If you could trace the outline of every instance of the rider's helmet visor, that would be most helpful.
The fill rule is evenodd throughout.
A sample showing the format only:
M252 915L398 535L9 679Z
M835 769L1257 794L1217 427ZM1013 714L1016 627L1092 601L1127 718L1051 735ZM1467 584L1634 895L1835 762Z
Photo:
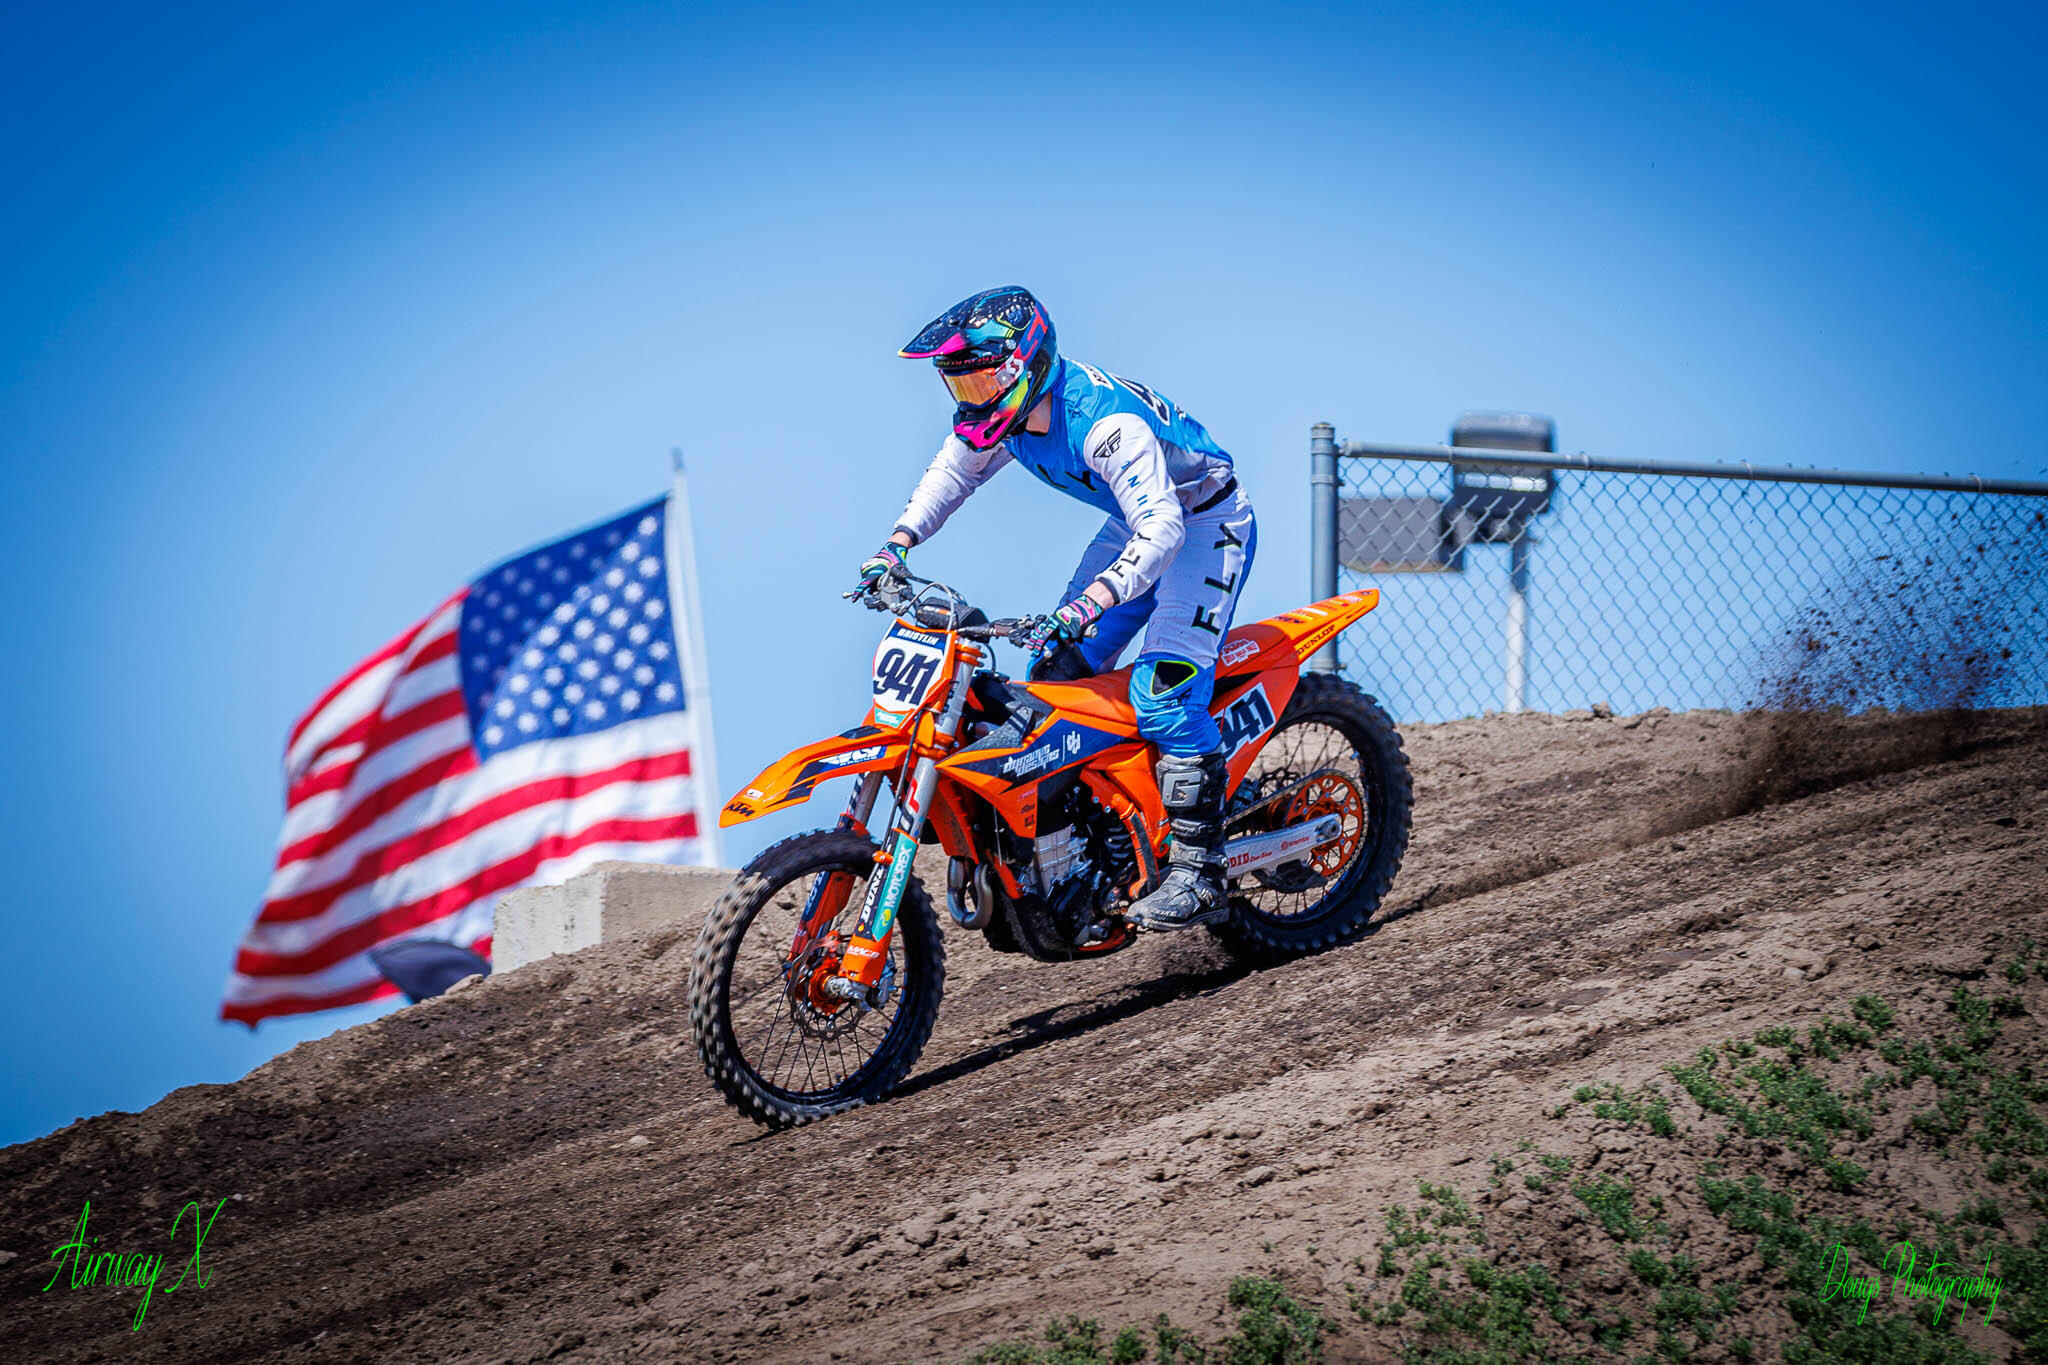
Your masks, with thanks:
M1021 354L1014 352L999 363L974 369L958 370L939 368L940 376L957 403L972 407L981 407L995 402L1014 385L1025 371L1025 361Z

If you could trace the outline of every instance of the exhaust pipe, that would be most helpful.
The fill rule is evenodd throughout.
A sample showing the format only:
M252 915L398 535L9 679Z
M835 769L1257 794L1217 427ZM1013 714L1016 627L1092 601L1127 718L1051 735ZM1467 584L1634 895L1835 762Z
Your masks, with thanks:
M969 930L984 929L992 917L997 892L986 867L978 868L967 859L956 857L949 859L947 878L947 909L957 925Z

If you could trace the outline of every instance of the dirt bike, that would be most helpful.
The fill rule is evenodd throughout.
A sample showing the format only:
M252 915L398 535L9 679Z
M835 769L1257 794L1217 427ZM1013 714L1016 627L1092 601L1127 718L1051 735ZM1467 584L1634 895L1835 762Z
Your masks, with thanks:
M871 710L859 726L794 750L756 777L722 809L722 828L807 801L820 781L846 775L860 779L837 825L776 842L750 862L709 912L696 949L689 988L693 1031L706 1072L735 1108L770 1129L805 1123L886 1097L912 1069L933 1031L944 985L945 949L937 912L912 866L919 847L936 844L946 858L946 910L958 930L982 933L991 949L1055 963L1102 958L1130 946L1140 931L1120 912L1155 886L1167 855L1168 826L1154 775L1154 749L1138 735L1126 668L1077 681L1016 683L988 666L987 644L1019 630L1025 620L991 620L945 585L903 574L845 595L895 616L873 657ZM1412 788L1398 732L1375 700L1333 674L1301 671L1313 653L1378 605L1376 590L1337 596L1230 631L1221 648L1211 709L1224 739L1231 792L1225 809L1229 920L1210 929L1231 951L1261 965L1325 950L1361 938L1404 856L1409 832ZM885 787L894 811L878 843L869 824Z

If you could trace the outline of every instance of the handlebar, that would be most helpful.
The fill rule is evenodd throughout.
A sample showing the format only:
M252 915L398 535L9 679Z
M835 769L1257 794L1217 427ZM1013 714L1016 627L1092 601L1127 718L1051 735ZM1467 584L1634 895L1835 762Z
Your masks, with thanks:
M1025 623L1024 618L1003 618L990 621L986 626L977 627L969 626L959 628L959 633L970 639L989 640L1006 638L1018 631Z
M945 584L906 573L885 573L872 584L862 584L842 595L845 599L859 602L871 609L909 617L925 629L953 631L971 640L1005 639L1028 623L1028 618L1004 618L991 620ZM924 592L912 592L912 584L924 589L936 589L945 595L945 602L931 600Z

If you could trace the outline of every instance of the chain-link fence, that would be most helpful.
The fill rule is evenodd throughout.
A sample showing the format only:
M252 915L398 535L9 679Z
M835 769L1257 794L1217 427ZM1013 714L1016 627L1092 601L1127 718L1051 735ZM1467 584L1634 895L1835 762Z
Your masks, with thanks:
M2048 704L2048 485L1712 466L1649 465L1509 450L1339 444L1323 425L1312 438L1315 504L1312 570L1318 595L1368 585L1381 589L1381 606L1315 661L1361 681L1401 720L1440 720L1504 710L1749 708L1787 706L1918 709Z

